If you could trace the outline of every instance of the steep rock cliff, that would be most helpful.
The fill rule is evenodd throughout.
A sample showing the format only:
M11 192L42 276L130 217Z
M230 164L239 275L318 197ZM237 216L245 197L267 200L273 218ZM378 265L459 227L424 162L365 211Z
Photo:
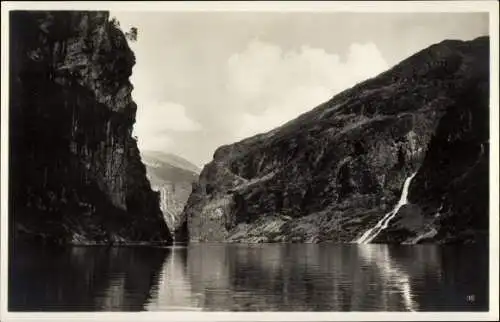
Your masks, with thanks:
M156 151L143 151L141 154L147 170L147 176L151 183L152 189L160 193L160 206L166 222L172 234L173 233L176 240L184 240L183 236L179 235L181 226L185 219L182 215L184 207L192 190L193 183L197 181L200 169L188 161L180 157L170 153L164 153Z
M330 100L276 129L217 149L213 161L205 166L185 209L189 238L193 241L230 241L253 242L303 241L310 242L328 241L351 242L379 221L398 202L405 179L417 172L409 187L408 204L402 207L386 229L373 242L415 243L424 241L445 242L476 241L488 234L489 97L489 37L481 37L471 41L447 40L420 51L389 70L337 95Z
M27 238L51 242L69 243L170 242L171 238L159 208L159 195L151 190L135 139L130 135L135 121L136 106L131 97L132 86L128 79L136 60L122 32L110 21L108 12L42 12L13 11L10 17L10 202L10 222L14 240Z

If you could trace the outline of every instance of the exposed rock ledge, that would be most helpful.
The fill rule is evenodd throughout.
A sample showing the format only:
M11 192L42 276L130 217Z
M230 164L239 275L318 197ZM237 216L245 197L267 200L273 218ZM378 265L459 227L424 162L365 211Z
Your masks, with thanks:
M378 76L357 85L275 130L217 149L212 162L205 166L184 210L190 241L270 242L313 242L328 241L351 242L382 218L397 203L405 178L418 171L409 188L408 203L373 242L411 243L424 242L471 242L483 239L488 235L489 122L489 37L482 37L471 41L447 40L425 49Z

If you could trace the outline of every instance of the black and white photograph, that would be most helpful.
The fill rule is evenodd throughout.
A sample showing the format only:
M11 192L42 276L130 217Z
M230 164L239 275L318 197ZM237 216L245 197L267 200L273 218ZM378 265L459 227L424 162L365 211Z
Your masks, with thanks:
M356 320L387 319L498 320L498 147L498 5L497 1L291 2L186 2L18 2L2 2L2 74L1 155L2 321L67 320L97 321L240 320Z

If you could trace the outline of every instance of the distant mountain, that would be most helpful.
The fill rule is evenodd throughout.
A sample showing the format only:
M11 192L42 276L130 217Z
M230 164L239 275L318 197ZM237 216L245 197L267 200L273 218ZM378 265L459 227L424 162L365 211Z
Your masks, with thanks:
M382 74L367 80L335 96L330 100L276 129L217 149L211 162L205 166L184 210L189 240L198 241L282 242L290 241L315 242L321 241L403 243L437 242L444 243L487 240L489 212L489 37L481 37L471 41L446 40L422 50Z
M181 216L184 206L192 190L193 183L197 181L200 169L186 159L171 153L167 153L156 151L143 151L141 154L142 161L146 165L148 178L151 184L152 189L160 193L160 207L163 213L167 225L173 234L178 229L180 223L184 221Z
M201 169L189 161L184 158L177 155L171 153L167 153L159 151L143 151L141 153L144 162L149 162L151 167L162 164L168 164L177 168L187 170L194 173L199 174L201 171Z

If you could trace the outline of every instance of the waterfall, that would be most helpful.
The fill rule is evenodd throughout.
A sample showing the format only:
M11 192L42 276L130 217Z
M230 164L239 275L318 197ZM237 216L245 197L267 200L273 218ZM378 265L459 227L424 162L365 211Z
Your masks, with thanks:
M174 230L176 220L176 216L174 207L174 203L173 198L169 189L172 189L173 186L168 185L164 185L160 187L161 195L161 200L163 208L162 209L164 214L169 216L171 229Z
M160 193L160 210L162 211L164 219L169 229L172 233L172 237L175 244L175 232L174 234L176 221L177 220L175 211L173 198L169 190L169 186L164 184L162 186L161 184L157 186L152 186L152 189Z
M389 223L394 217L398 212L401 207L407 203L408 190L410 185L411 181L416 174L416 172L411 175L405 180L400 198L398 202L393 209L393 210L388 213L373 227L367 230L360 238L355 241L355 243L360 244L367 244L377 237L381 231L387 228Z

